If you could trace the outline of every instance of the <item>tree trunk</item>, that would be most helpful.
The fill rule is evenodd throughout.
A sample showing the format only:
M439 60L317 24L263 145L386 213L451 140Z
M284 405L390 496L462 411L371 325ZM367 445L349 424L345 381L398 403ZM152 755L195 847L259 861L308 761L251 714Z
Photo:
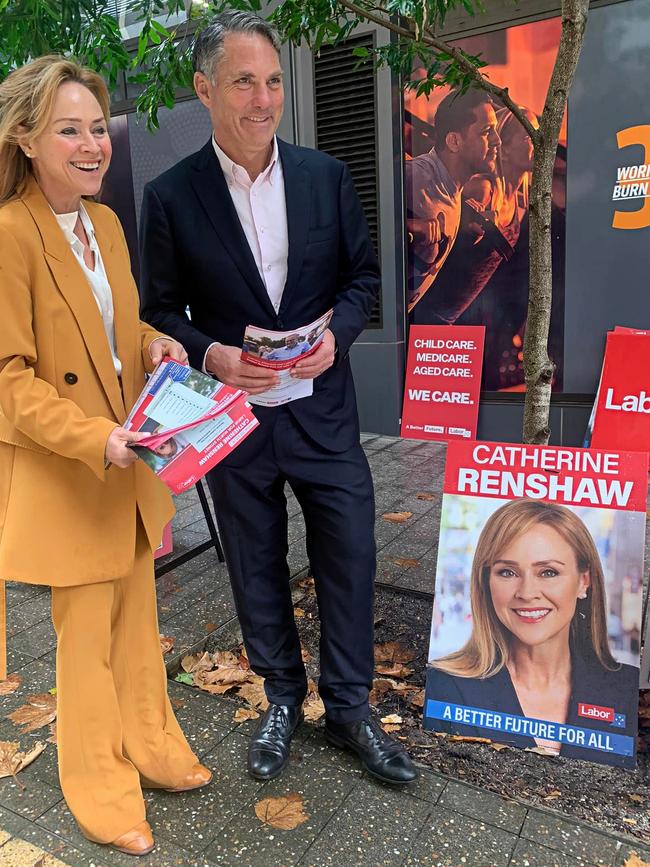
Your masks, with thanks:
M534 144L534 159L529 212L529 294L526 330L524 342L524 369L526 385L523 432L523 443L544 444L548 442L550 431L549 422L551 387L554 367L548 355L548 343L552 297L551 211L553 170L559 135L569 92L582 48L590 0L562 0L562 34L545 104Z

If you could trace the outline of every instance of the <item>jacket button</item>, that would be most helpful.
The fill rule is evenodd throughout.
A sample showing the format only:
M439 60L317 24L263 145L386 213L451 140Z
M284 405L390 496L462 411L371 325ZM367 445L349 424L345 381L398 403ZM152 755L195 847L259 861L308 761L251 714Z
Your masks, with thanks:
M278 318L277 320L277 324L279 328L283 328L284 327L284 323L282 319Z
M76 384L78 381L77 375L71 372L67 372L64 376L64 379L67 384L72 385Z

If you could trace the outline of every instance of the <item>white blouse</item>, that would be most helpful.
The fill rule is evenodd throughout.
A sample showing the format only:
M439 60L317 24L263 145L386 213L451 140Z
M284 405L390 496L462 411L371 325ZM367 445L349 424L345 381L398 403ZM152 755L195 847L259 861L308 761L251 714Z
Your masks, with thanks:
M122 369L122 365L116 351L114 324L114 312L112 292L108 282L100 251L96 239L93 225L82 201L79 210L68 214L54 214L78 261L89 284L99 308L111 352L116 374L120 376ZM90 269L84 260L84 246L82 242L74 233L77 217L80 217L89 242L89 248L94 255L94 270Z

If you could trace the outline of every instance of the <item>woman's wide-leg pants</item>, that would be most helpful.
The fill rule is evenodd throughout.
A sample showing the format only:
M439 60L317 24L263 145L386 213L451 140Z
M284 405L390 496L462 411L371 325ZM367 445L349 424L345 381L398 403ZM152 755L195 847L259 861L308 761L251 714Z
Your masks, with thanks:
M57 693L57 741L60 784L68 805L85 836L102 843L109 843L145 819L145 805L141 785L172 788L180 783L197 761L176 720L167 695L166 675L160 647L152 554L139 518L133 574L120 580L73 587L52 588L52 617L58 640L56 673Z

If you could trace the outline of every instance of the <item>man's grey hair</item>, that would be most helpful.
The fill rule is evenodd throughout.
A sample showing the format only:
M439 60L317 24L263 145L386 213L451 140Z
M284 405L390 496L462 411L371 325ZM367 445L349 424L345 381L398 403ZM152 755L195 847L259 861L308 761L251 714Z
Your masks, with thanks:
M267 39L279 54L281 47L281 41L277 30L269 23L255 14L244 11L227 11L218 15L197 35L193 49L193 67L195 72L202 72L214 85L214 74L217 66L223 57L225 37L230 33L257 34Z

